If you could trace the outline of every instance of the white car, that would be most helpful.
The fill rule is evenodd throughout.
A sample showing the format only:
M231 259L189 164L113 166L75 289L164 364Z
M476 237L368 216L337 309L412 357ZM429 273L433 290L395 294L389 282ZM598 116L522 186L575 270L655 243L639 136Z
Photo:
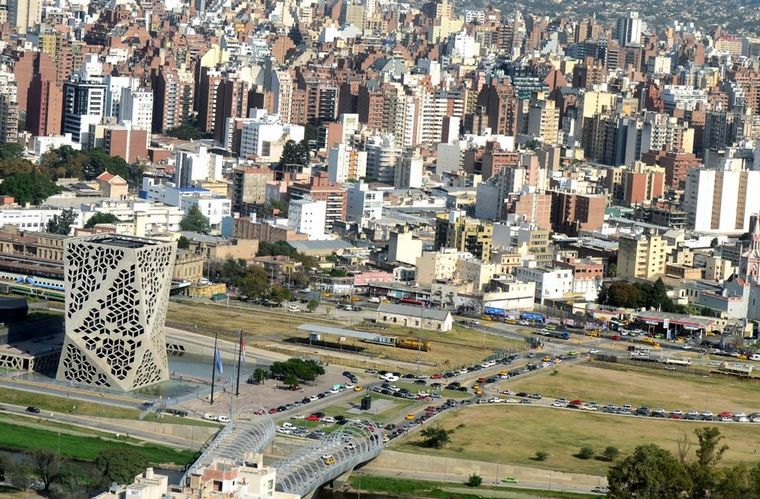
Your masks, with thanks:
M394 382L399 381L399 377L391 373L387 373L383 375L378 376L382 379L389 382Z
M498 397L493 397L489 399L488 402L493 404L502 403L504 402L504 400Z
M340 393L341 390L339 388L335 387L333 387L329 392L329 393L334 394Z
M563 399L556 399L552 404L553 407L567 407L568 403L569 403L567 400Z
M288 307L288 311L291 312L296 313L301 311L300 307L296 305L292 305Z
M335 418L331 416L326 416L321 419L322 424L323 423L330 424L335 424L336 422Z
M302 420L304 420L306 416L302 414L297 414L292 416L291 415L291 419Z
M355 385L352 383L346 383L344 386L346 390L350 390L354 389Z
M513 398L508 398L504 401L507 403L519 403L520 401L520 400Z
M205 413L203 417L204 420L213 421L217 421L217 417L214 415L209 413Z
M296 426L291 423L287 422L285 422L281 424L282 428L283 428L291 430L296 428Z
M282 434L289 435L291 434L291 430L278 426L276 429L276 432Z
M599 353L599 349L592 348L594 349L590 349L588 353L592 355L594 354L598 354Z
M217 417L217 421L225 424L230 423L230 419L228 416L222 415Z

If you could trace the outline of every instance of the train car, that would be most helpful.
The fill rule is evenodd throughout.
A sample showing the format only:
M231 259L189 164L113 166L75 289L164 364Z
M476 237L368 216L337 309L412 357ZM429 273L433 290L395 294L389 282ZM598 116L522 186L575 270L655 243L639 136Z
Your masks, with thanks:
M399 338L396 342L396 347L405 349L425 351L426 352L430 350L429 341L425 340L419 340L411 338Z

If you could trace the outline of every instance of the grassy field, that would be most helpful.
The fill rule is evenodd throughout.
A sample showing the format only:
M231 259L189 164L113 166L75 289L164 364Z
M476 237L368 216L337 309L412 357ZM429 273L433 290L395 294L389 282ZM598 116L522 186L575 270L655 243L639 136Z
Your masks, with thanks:
M376 393L372 393L372 397L373 401L382 400L386 400L391 401L393 405L381 412L374 414L359 415L348 412L351 409L360 405L360 397L334 406L329 406L321 411L330 416L343 415L347 418L361 418L366 417L379 423L383 423L390 418L399 415L408 407L414 405L416 401L407 399L403 399L381 395Z
M137 419L141 410L125 408L66 398L53 395L41 394L19 390L0 388L0 401L21 406L34 406L44 411L120 419ZM159 421L166 423L200 426L219 426L212 422L185 418L163 414L159 415L152 413L147 415L145 421Z
M148 457L151 463L155 464L172 463L183 465L193 461L197 455L191 451L178 451L167 447L150 444L137 446L126 443L118 443L96 437L73 435L17 425L6 421L0 421L0 448L11 450L60 449L61 453L75 459L85 461L93 461L100 451L115 448L137 448Z
M581 446L591 446L599 454L609 445L619 447L622 457L632 452L637 445L655 443L671 451L676 451L678 438L687 435L691 441L696 441L693 429L707 425L699 422L648 419L538 407L509 406L475 406L445 415L439 421L445 429L454 429L450 444L442 450L423 449L415 443L420 437L412 435L394 445L398 450L525 466L577 473L606 474L608 463L595 459L584 460L575 457ZM742 424L719 424L719 428L729 448L724 455L722 463L757 462L756 450L760 448L760 425ZM532 459L537 451L547 451L551 456L543 462Z
M390 497L406 497L452 499L472 499L484 497L476 491L483 490L504 492L503 496L494 492L494 497L533 497L556 498L580 498L597 497L589 494L584 494L554 491L534 490L521 488L481 486L476 489L463 489L472 491L472 493L465 492L459 484L447 483L389 477L384 477L354 473L348 478L353 489L365 492L386 494Z
M689 410L710 410L716 413L727 411L748 413L760 409L760 383L736 378L716 375L707 377L669 371L655 371L629 366L617 366L621 369L610 369L585 363L561 366L555 376L545 371L506 385L516 391L539 392L546 396L555 396L604 403L643 405L653 408Z
M526 347L525 343L454 326L451 332L445 333L412 330L408 328L392 327L382 329L359 327L363 330L402 337L421 338L431 342L431 350L426 352L376 345L349 338L345 345L362 349L366 353L381 359L414 362L420 357L425 373L470 365L481 361L498 350L520 350ZM168 324L187 328L198 332L211 334L217 332L231 340L236 339L236 331L242 328L256 342L277 341L289 338L308 338L308 334L295 328L304 323L317 323L341 327L348 327L333 320L328 321L318 315L304 314L290 314L278 311L268 311L264 314L259 310L248 311L237 308L226 309L217 305L197 303L190 304L171 302L167 316Z
M5 388L0 388L0 400L11 404L25 406L34 406L46 411L103 417L107 418L136 419L141 411L136 409L123 408L55 396Z

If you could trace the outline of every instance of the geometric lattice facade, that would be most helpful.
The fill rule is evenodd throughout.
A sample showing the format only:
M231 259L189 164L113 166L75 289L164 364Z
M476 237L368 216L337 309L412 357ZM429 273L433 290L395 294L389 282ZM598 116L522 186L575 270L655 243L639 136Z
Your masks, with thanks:
M176 243L166 243L140 238L111 234L102 234L81 238L73 238L66 241L64 250L65 278L65 327L66 333L56 379L129 391L169 379L164 327L173 270Z

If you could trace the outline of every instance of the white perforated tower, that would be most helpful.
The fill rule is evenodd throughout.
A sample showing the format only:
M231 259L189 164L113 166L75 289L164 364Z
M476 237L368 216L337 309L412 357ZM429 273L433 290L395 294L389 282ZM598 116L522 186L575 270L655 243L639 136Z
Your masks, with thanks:
M169 379L164 329L176 244L113 234L102 234L66 240L64 253L66 290L65 301L65 338L57 375L58 380L129 391Z

